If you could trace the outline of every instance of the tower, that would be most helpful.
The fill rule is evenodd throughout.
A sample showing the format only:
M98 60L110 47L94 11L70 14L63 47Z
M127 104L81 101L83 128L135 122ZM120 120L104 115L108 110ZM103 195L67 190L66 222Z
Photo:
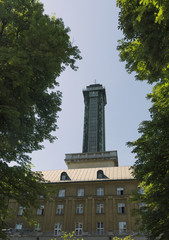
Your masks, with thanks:
M66 154L65 161L69 169L91 168L104 167L111 167L118 166L118 160L117 151L105 151L105 115L106 95L105 88L100 84L93 84L88 86L83 90L85 109L84 119L83 142L83 146L82 153L78 153Z
M83 152L104 152L105 150L105 106L107 102L106 101L106 95L105 88L100 84L93 84L89 86L84 90L83 91L85 108L84 121L83 143Z

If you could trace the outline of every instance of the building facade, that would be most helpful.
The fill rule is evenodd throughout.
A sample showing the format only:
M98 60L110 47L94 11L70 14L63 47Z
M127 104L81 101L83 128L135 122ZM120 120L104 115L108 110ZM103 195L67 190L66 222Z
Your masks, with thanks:
M35 226L30 227L24 219L23 212L23 207L18 204L15 200L10 200L9 206L14 212L14 217L10 220L9 224L12 229L10 239L17 239L18 235L21 239L40 240L46 240L54 238L60 239L62 232L70 232L75 231L75 235L85 239L92 240L100 239L105 240L109 240L116 236L135 235L137 227L135 224L135 219L132 215L132 210L138 208L138 204L128 201L133 191L137 191L138 183L133 177L129 167L118 167L118 160L117 151L105 151L105 133L104 110L106 102L106 96L105 89L99 84L94 84L89 86L83 91L85 103L84 130L83 145L83 153L66 154L65 161L68 167L67 170L42 171L44 177L55 191L55 193L50 201L46 202L43 196L39 196L40 208L36 210L32 210L32 215L37 222ZM145 239L141 237L136 237L133 239Z

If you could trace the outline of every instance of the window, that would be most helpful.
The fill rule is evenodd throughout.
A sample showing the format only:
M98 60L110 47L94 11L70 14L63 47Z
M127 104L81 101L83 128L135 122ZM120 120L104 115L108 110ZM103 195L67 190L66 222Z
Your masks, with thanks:
M38 224L35 224L35 231L40 231L41 229L40 223L36 223Z
M66 172L62 172L60 178L60 180L70 180L70 179Z
M22 216L25 209L24 207L20 206L19 207L18 215L21 216Z
M21 223L19 223L15 225L15 230L22 230L22 225L24 224Z
M121 213L125 213L125 203L118 203L118 213L123 214Z
M98 170L97 173L97 179L103 179L104 177L103 171L102 170Z
M96 213L99 213L100 214L104 213L104 204L97 204L96 207Z
M83 214L83 204L78 204L76 208L76 213L79 214Z
M75 235L82 235L83 229L83 223L79 222L77 223L75 223Z
M61 189L63 190L59 190L58 197L65 197L65 189Z
M97 222L97 234L99 235L103 235L104 233L104 223L102 222Z
M142 187L138 187L138 193L140 194L144 194L144 188Z
M80 189L78 189L77 194L77 196L84 196L84 189L82 188Z
M58 206L57 204L56 213L57 214L63 214L64 206L63 204L59 204Z
M146 212L147 211L146 206L147 205L143 202L139 203L139 208L140 208L142 212Z
M60 223L56 223L54 227L54 233L55 237L56 235L60 235L62 230L62 224Z
M119 222L119 234L123 234L126 233L127 229L126 224L126 222Z
M104 194L104 188L97 188L97 196L103 196Z
M37 215L43 215L44 213L44 205L41 205L39 209L37 209Z
M117 187L117 195L123 195L124 193L124 188L119 187L118 189Z

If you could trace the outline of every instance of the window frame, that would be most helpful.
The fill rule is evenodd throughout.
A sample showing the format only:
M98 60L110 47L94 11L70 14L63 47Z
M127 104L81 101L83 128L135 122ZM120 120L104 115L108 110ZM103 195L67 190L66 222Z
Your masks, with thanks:
M78 205L77 203L76 210L76 214L83 214L84 212L84 207L83 203L79 203Z
M104 212L104 203L97 203L96 206L96 213L99 214L103 214Z
M23 215L25 208L26 207L20 206L19 207L18 212L18 216L23 216Z
M36 231L40 231L41 229L41 224L40 223L36 223L34 229Z
M57 204L56 209L56 213L57 215L61 215L64 214L64 204Z
M97 179L103 179L104 177L104 175L103 170L98 170L97 173Z
M65 197L65 191L66 193L65 189L60 189L58 193L58 196L59 198L62 197L60 198Z
M54 229L54 236L60 236L62 231L62 223L58 222L56 224L55 222Z
M96 225L96 230L98 235L104 235L104 222L97 222Z
M23 224L24 223L16 223L15 226L15 230L20 231L18 230L22 230Z
M117 195L120 196L124 195L124 188L122 187L118 187L117 190Z
M118 214L122 214L126 213L126 204L124 203L119 203L118 202L117 207Z
M104 196L104 188L102 187L98 188L97 189L97 196Z
M83 197L84 195L84 188L78 188L77 191L77 196L79 197Z
M81 236L83 232L83 222L76 222L75 225L75 235L77 236Z
M37 215L39 216L44 215L44 213L45 205L40 205L40 208L37 209Z
M119 234L126 234L127 230L127 223L125 222L119 222ZM121 226L120 227L120 225L121 225ZM125 226L125 227L124 228L124 226Z

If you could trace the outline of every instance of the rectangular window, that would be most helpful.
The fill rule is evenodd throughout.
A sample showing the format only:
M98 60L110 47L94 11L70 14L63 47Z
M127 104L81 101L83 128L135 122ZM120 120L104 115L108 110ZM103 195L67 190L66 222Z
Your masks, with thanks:
M124 195L124 188L119 187L118 189L117 187L117 195Z
M57 214L63 214L64 210L63 212L64 208L64 205L63 204L59 204L58 206L57 204L56 213Z
M63 190L59 190L58 195L58 197L65 197L65 189L61 189Z
M19 223L15 225L15 230L22 230L22 225L24 224L21 223Z
M82 235L83 231L83 223L79 222L77 223L75 223L75 235Z
M35 224L35 231L40 231L41 229L40 223L36 223L38 224Z
M76 208L76 213L79 214L83 214L83 204L78 204Z
M24 207L20 206L19 207L18 215L21 216L22 216L25 209Z
M97 196L103 196L104 194L104 188L97 188Z
M144 194L144 188L142 187L138 187L138 193L140 194Z
M37 215L43 215L44 213L44 205L41 205L39 209L37 209Z
M82 188L80 189L78 189L77 194L77 196L84 196L84 189Z
M104 213L104 204L97 204L96 207L96 213L99 213L100 214Z
M139 203L139 208L140 208L142 212L146 212L147 211L146 206L147 205L143 202Z
M104 233L104 223L102 222L97 222L97 234L99 235L103 235Z
M125 203L118 203L118 213L123 214L121 213L125 213Z
M54 227L54 235L56 236L61 235L62 229L62 224L60 223L56 223Z
M126 222L119 222L119 234L125 234L127 230Z

